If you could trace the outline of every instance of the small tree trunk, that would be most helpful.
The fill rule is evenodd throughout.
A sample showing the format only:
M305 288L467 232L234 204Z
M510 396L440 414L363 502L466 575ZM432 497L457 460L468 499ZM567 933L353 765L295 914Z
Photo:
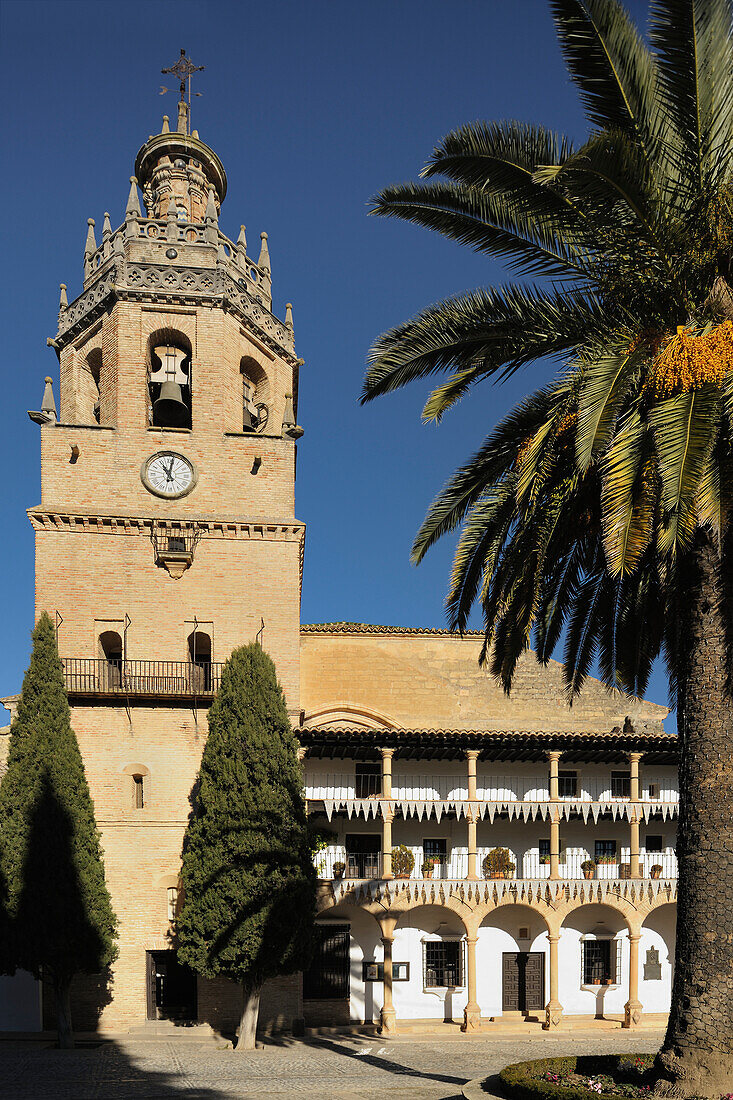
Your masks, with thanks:
M255 985L243 984L243 1004L238 1037L235 1049L239 1051L255 1050L256 1034L259 1011L261 985Z
M70 989L71 991L71 979L63 978L54 978L54 990L56 1006L58 1041L60 1049L74 1049L74 1039L72 1025Z
M733 701L730 660L731 614L730 588L733 573L727 553L722 558L711 538L700 530L694 550L680 566L677 661L680 752L680 814L677 849L679 863L677 932L674 983L668 1030L656 1064L659 1075L655 1093L673 1097L719 1097L731 1090L733 1079Z

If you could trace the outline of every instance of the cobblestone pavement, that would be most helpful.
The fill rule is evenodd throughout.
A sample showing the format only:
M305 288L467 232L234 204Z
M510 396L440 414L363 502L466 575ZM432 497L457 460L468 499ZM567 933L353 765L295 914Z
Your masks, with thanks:
M242 1055L193 1042L163 1039L159 1042L106 1042L95 1048L66 1052L27 1043L0 1043L0 1099L5 1100L189 1100L258 1100L265 1097L307 1096L338 1100L448 1100L459 1097L465 1080L489 1075L514 1061L557 1054L655 1050L663 1033L646 1031L641 1036L618 1032L609 1033L571 1033L560 1036L512 1036L444 1041L439 1037L386 1042L369 1038L335 1037L267 1045L266 1049Z

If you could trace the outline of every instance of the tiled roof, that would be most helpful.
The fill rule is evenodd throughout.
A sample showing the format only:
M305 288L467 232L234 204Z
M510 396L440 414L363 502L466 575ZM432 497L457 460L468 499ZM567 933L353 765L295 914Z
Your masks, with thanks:
M301 633L340 634L380 634L403 635L446 635L458 638L462 636L483 636L483 631L473 630L465 631L463 635L445 628L406 627L370 624L351 622L327 623L305 624L301 626Z
M529 739L547 741L568 740L602 742L635 741L652 740L674 748L678 743L677 735L664 730L645 727L632 731L617 730L600 732L594 731L563 731L497 730L378 728L371 729L330 726L320 727L302 727L294 730L295 736L307 735L311 737L348 738L374 735L386 740L390 738L425 738L431 740L456 738L475 740Z

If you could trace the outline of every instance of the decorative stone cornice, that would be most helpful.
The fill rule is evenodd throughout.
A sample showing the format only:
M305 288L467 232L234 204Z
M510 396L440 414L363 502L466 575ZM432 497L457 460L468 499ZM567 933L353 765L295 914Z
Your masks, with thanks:
M33 530L51 530L67 532L92 531L99 534L134 537L138 536L151 537L156 523L160 522L160 516L117 516L101 514L85 514L35 508L27 511ZM185 526L196 525L201 539L244 539L251 540L303 542L305 533L305 525L296 521L286 522L265 522L254 519L227 520L214 518L166 517L167 524Z
M297 361L292 348L292 330L276 318L264 304L248 292L244 277L235 279L225 267L192 267L180 265L131 262L122 259L104 269L97 280L59 314L57 341L62 347L73 340L102 315L115 299L123 300L196 306L205 305L226 310L234 314L243 325L278 356L293 366Z
M511 904L544 905L554 908L575 907L586 904L601 904L621 901L634 908L652 908L659 904L677 901L677 881L673 879L651 880L604 880L588 882L584 880L553 881L525 879L516 881L496 880L474 882L469 880L444 881L401 879L383 880L375 879L356 882L343 880L331 884L331 904L370 905L377 902L388 909L393 905L407 902L411 906L445 904L447 899L453 898L471 906Z

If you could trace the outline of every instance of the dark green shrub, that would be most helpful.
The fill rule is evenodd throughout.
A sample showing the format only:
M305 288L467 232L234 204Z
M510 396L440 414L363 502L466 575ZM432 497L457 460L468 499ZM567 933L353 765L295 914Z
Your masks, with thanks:
M618 1100L622 1096L634 1097L637 1088L645 1084L645 1075L639 1072L637 1064L640 1059L652 1062L654 1055L623 1054L617 1055L554 1058L518 1063L508 1066L499 1075L507 1093L513 1100ZM562 1076L578 1073L588 1076L605 1075L614 1077L618 1087L613 1091L603 1091L547 1080L547 1073Z

